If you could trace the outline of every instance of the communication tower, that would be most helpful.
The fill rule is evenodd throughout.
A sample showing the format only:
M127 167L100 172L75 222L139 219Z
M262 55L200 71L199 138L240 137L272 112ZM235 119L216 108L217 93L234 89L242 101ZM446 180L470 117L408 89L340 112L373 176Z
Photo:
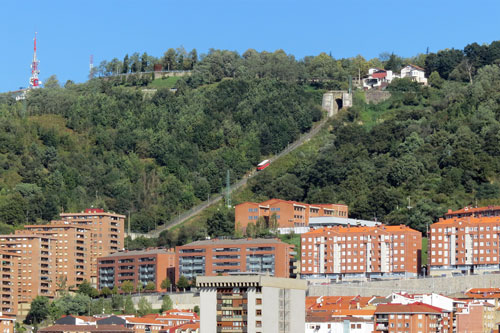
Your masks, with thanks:
M33 58L31 66L31 75L29 83L29 88L31 89L36 88L40 88L42 82L39 80L38 75L40 72L38 68L39 60L38 60L36 55L37 47L36 42L37 34L35 31L34 45L34 49Z
M93 59L93 55L90 55L89 73L89 79L92 79L94 76L94 70Z

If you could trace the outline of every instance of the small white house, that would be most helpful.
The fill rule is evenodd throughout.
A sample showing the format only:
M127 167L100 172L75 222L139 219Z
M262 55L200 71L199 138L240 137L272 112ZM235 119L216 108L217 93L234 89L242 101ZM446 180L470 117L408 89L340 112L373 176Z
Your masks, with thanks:
M410 64L401 69L401 78L409 77L410 78L414 81L415 81L424 85L427 85L427 78L425 78L425 71L424 69L420 67L415 65Z
M363 89L379 89L383 88L389 84L394 78L399 77L398 75L393 73L391 70L387 70L375 68L370 68L368 72L368 76L363 79Z

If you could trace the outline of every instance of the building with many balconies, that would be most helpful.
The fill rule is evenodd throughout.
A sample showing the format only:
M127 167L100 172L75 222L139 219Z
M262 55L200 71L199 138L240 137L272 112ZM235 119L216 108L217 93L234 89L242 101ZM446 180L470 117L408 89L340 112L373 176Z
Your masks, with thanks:
M193 242L189 244L176 247L177 264L176 268L176 282L181 275L189 279L192 279L198 276L207 276L226 275L234 273L245 272L267 273L267 274L278 277L294 277L295 262L294 255L294 246L283 242L278 239L213 239Z
M154 283L155 287L155 291L162 291L161 284L163 280L168 277L173 284L175 277L175 252L164 249L157 248L144 250L116 252L110 255L98 258L98 270L99 274L98 285L99 290L105 287L112 289L116 286L119 288L124 281L131 281L136 289L139 286L145 287L150 282Z
M499 250L500 246L500 216L498 207L486 207L484 208L466 208L454 212L450 211L436 223L430 225L429 236L428 262L431 275L480 273L500 270Z
M230 276L204 276L198 277L196 283L200 291L200 326L204 333L227 332L295 332L299 333L305 331L305 292L308 284L304 280L280 278L260 275L232 275Z
M420 260L422 244L421 233L404 225L394 226L378 225L373 227L336 227L317 229L301 235L301 277L306 278L329 278L334 279L357 278L376 278L394 276L409 277L418 275L420 271Z

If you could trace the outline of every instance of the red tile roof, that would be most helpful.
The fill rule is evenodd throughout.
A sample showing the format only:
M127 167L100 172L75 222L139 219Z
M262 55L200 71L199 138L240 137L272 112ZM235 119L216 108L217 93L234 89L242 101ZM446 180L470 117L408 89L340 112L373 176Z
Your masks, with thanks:
M406 304L391 303L385 304L378 304L374 314L396 313L415 314L419 313L430 314L438 314L443 312L443 309L423 303L417 302L416 303Z

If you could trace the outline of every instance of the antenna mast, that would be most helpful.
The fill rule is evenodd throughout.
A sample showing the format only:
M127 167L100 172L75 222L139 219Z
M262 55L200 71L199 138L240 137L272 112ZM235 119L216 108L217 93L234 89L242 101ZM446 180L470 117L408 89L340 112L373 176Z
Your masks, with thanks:
M34 45L34 49L33 58L31 66L31 75L29 83L29 88L31 89L36 88L40 88L41 83L43 82L39 81L38 75L40 72L38 68L39 60L37 59L36 52L37 48L36 44L37 38L37 34L35 31Z
M93 59L93 55L90 55L89 73L89 79L93 79L94 75L94 68Z

